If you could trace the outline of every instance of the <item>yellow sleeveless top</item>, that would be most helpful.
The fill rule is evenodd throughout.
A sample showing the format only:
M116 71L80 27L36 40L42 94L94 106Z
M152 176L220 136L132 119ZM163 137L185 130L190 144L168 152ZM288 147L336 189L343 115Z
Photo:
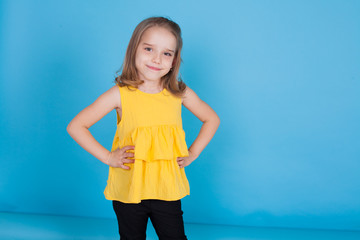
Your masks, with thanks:
M190 194L189 184L185 174L184 168L180 169L177 163L177 157L185 157L189 155L187 146L185 140L185 133L182 127L181 110L181 98L176 97L164 88L160 93L153 94L143 92L135 87L119 87L121 97L122 111L122 117L121 122L117 113L117 128L112 147L112 151L127 145L134 145L136 149L128 151L134 153L135 163L126 164L131 170L110 167L107 185L104 192L105 198L109 200L115 200L127 203L139 203L142 199L178 200Z

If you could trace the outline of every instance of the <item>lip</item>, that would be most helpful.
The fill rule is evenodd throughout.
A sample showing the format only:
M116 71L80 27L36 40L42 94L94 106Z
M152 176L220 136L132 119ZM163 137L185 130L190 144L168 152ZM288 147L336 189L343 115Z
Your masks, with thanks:
M159 68L147 65L146 66L150 69L155 71L159 71L162 69Z

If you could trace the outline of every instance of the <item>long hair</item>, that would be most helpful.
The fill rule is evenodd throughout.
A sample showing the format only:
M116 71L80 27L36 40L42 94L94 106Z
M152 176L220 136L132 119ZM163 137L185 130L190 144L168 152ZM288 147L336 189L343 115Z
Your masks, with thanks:
M121 87L126 86L137 87L145 81L138 79L138 74L136 69L135 60L136 52L140 42L142 36L145 31L150 28L156 26L165 28L171 32L175 36L177 44L176 45L172 70L169 71L166 75L161 78L160 83L162 87L167 89L171 93L176 96L179 97L183 96L186 86L179 75L179 71L181 62L181 55L182 43L181 30L178 24L166 18L162 17L152 17L144 20L138 24L133 33L128 46L123 64L118 72L122 71L120 75L115 78L115 83Z

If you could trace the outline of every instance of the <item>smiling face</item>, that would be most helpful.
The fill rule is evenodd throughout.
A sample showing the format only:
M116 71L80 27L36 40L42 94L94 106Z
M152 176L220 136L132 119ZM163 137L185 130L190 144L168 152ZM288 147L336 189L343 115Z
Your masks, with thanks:
M139 44L136 51L135 64L138 76L140 80L149 81L155 81L160 82L160 79L168 73L172 67L174 59L176 48L176 38L170 31L165 28L156 26L148 29L144 32L142 36Z

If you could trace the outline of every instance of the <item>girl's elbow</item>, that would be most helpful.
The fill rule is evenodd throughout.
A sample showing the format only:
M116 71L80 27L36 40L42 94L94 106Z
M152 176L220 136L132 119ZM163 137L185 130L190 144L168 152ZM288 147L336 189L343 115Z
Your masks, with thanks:
M215 114L212 116L207 120L205 120L205 122L209 122L218 127L220 124L220 119L218 115L216 114Z
M67 129L68 134L71 136L73 136L74 133L79 127L80 126L73 121L71 121L67 126L66 131Z
M218 115L216 115L215 120L215 121L217 124L218 127L220 124L220 119Z
M71 135L72 134L73 126L72 122L71 122L67 125L66 130L69 135Z
M66 129L69 135L73 137L76 133L77 134L82 131L87 130L90 128L83 123L78 121L76 121L73 120L68 124Z
M220 125L220 119L218 115L214 112L214 113L212 117L212 121L216 123L218 125Z

